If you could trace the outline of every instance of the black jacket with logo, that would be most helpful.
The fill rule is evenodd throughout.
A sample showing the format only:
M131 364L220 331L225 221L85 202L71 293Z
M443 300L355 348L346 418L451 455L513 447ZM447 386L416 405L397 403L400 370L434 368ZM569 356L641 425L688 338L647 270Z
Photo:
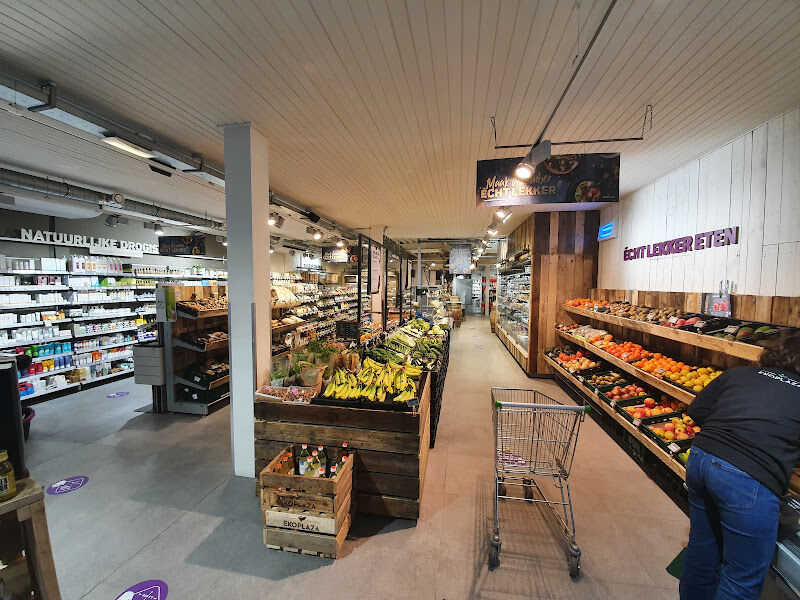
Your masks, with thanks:
M800 457L800 375L779 369L763 367L738 367L726 371L698 393L687 412L702 429L695 438L694 445L732 464L748 474L779 496L786 493L794 465Z

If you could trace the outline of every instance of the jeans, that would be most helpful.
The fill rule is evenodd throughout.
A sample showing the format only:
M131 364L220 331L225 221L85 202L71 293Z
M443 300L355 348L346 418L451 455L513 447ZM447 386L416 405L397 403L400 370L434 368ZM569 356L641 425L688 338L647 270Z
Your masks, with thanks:
M776 547L780 504L780 499L772 492L750 476L731 464L696 447L692 447L687 467L687 485L689 489L690 513L690 534L680 586L680 600L758 600Z

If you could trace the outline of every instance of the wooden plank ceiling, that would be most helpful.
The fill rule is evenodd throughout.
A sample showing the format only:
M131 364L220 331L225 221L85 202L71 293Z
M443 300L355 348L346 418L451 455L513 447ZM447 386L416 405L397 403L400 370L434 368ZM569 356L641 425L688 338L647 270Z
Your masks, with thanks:
M500 144L531 142L535 140L608 5L608 0L582 0L579 8L568 0L149 0L145 2L29 0L0 0L0 62L57 82L63 92L140 123L174 141L221 162L223 157L222 123L251 120L270 140L271 187L352 228L385 224L391 237L481 237L492 211L474 208L475 161L514 154L494 151L489 117L496 114ZM624 195L800 103L800 12L797 0L620 0L545 137L556 141L639 135L645 104L654 104L654 125L645 142L577 147L578 151L622 151L621 186ZM190 194L168 192L163 202L197 208ZM204 201L210 215L223 216L222 194L216 190L216 199ZM14 158L19 146L0 141L0 160ZM90 140L76 140L75 154L100 152ZM44 149L40 162L57 157L56 151ZM514 228L523 210L504 227ZM93 174L103 176L102 163Z

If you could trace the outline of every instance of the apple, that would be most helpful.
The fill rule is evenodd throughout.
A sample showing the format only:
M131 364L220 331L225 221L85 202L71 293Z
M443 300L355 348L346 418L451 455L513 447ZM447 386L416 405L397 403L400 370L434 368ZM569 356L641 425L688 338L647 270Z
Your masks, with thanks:
M640 419L644 417L645 416L642 412L638 411L637 411L633 413L633 417L636 419Z
M679 440L684 440L689 439L689 435L682 431L677 433L676 434L676 439Z
M701 430L702 429L698 426L696 426L692 427L692 429L695 433L699 433Z
M665 432L663 428L656 427L652 427L654 428L651 428L653 432L660 436L663 436Z
M668 432L672 432L675 430L675 426L673 423L669 422L670 423L666 423L663 425L663 429Z
M675 324L676 327L680 327L686 325L686 319L681 318L676 321Z
M651 408L655 406L655 400L651 398L645 398L643 402L645 406L649 407Z
M665 430L663 437L666 440L671 441L676 439L676 434L672 431Z

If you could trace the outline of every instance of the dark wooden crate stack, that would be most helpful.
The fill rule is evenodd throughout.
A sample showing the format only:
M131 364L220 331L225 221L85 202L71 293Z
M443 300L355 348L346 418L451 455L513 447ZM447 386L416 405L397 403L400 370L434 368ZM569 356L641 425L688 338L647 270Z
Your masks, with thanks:
M352 494L354 454L350 455L335 478L306 477L278 472L283 457L291 450L296 457L298 448L290 444L285 446L259 474L261 504L264 527L263 539L266 546L274 549L333 558L339 556L351 523L353 500Z
M339 448L345 441L356 453L353 488L358 512L414 519L418 518L429 446L430 426L430 377L424 374L420 381L420 405L415 413L326 406L293 404L267 401L257 396L255 400L255 425L256 467L257 473L289 443L307 443L313 447L320 444L328 448Z
M444 341L444 351L439 370L431 372L430 385L431 390L430 429L430 448L434 448L436 436L441 409L445 380L449 363L450 334Z

